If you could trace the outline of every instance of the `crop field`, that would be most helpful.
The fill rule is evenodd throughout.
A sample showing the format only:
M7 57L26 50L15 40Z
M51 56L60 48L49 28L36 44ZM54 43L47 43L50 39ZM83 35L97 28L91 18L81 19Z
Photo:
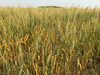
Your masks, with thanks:
M0 75L100 75L100 9L98 8L88 8L90 7L84 8L73 7L67 8L68 7L60 8L36 8L30 7L24 8L20 7L16 8L12 7L0 7Z

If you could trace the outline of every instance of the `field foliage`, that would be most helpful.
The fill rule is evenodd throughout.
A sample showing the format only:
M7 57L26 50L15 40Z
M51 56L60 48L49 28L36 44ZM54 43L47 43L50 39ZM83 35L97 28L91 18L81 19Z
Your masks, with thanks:
M90 7L84 8L73 7L67 8L36 8L30 7L24 8L20 7L16 8L11 7L0 7L0 75L99 75L100 71L100 60L100 9L96 8L91 9Z

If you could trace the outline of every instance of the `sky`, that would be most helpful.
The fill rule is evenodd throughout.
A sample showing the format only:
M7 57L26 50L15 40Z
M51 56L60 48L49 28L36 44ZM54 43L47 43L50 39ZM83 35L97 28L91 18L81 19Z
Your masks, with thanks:
M80 5L80 7L84 7L84 8L88 7L88 6L92 8L96 7L100 7L100 0L0 0L0 7L10 6L11 8L11 6L15 7L19 7L18 6L19 3L19 6L24 7L28 7L29 6L33 7L44 6L57 6L68 7L72 7L72 5L75 6L75 7Z

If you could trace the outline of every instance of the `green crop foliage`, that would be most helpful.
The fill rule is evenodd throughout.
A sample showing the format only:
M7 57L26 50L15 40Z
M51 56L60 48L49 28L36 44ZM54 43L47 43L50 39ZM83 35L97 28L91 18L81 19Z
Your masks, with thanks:
M99 75L99 71L95 70L95 69L94 65L99 63L96 63L98 57L98 61L100 61L100 13L100 9L96 8L92 9L88 7L86 8L70 7L72 8L36 8L30 7L24 8L20 7L16 8L11 7L0 7L0 75L73 75ZM86 71L85 70L87 66L86 66L89 62L91 69L91 74L90 74ZM99 68L95 68L99 70L100 70Z

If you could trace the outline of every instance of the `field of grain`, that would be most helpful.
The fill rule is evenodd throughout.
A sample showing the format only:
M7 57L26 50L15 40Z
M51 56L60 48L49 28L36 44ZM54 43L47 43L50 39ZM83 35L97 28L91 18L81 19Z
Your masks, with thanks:
M0 75L99 75L100 73L100 9L98 8L94 8L92 9L88 7L86 8L71 7L69 8L36 8L30 7L24 8L20 7L16 8L12 7L0 7Z

